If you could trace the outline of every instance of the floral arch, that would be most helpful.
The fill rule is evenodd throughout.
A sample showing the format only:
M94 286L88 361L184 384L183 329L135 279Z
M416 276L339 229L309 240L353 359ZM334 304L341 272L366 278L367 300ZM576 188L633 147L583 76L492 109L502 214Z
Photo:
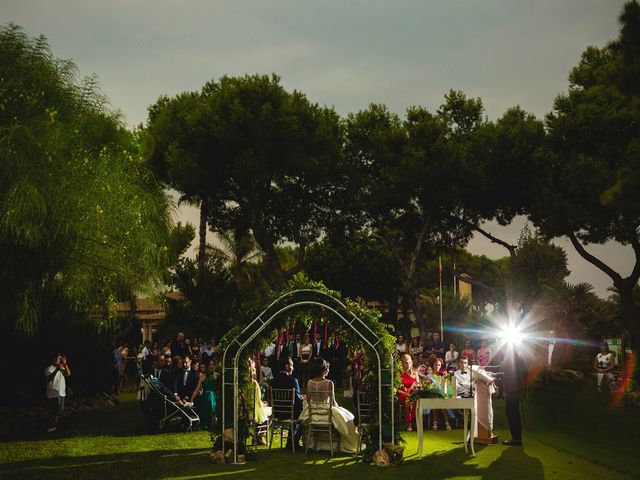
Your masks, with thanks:
M282 291L272 294L272 302L254 317L249 313L253 320L237 326L223 338L222 377L222 432L232 427L234 434L234 462L236 462L239 449L239 437L238 433L240 400L239 391L243 375L246 370L244 358L249 355L252 349L260 346L259 340L265 338L265 334L275 329L279 330L287 326L288 314L295 310L314 308L320 307L323 311L328 313L350 332L351 342L346 342L347 346L355 344L366 347L377 367L372 370L375 384L374 397L377 401L377 445L382 445L383 441L391 441L395 440L394 403L394 369L393 346L394 340L380 320L380 312L369 309L350 299L341 299L340 293L329 289L321 283L312 282L300 274L292 279Z

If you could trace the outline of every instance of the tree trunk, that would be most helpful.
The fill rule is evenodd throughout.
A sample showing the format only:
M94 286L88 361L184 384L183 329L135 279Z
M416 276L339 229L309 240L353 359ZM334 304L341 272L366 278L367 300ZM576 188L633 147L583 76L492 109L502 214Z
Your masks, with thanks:
M616 282L614 285L618 290L620 298L621 314L622 322L629 335L631 347L633 354L633 360L636 364L632 370L635 374L637 381L640 376L638 368L640 365L640 359L637 357L640 352L640 312L636 307L634 299L634 291L635 285L626 278L621 282Z
M202 201L200 208L199 231L199 241L197 257L198 270L200 274L204 273L206 265L206 239L207 227L208 209L205 201Z
M428 328L426 320L424 317L424 311L417 286L415 284L410 286L405 289L407 293L407 298L415 317L416 324L420 332L421 337L425 338Z

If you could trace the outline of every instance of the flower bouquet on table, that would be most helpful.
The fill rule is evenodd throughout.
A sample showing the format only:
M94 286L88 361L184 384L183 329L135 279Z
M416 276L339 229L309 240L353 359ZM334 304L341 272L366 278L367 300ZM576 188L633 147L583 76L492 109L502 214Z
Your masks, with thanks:
M416 401L421 398L442 398L442 394L437 385L433 382L422 382L415 385L410 394L409 397L411 401Z

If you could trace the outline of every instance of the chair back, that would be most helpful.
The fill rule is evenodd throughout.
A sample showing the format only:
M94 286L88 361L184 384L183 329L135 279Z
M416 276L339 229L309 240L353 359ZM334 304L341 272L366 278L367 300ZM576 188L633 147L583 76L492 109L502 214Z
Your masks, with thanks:
M310 422L313 424L320 424L331 425L332 421L332 404L330 394L327 392L317 392L313 391L307 393L307 396Z
M295 389L282 389L270 388L272 412L274 419L278 420L283 419L294 419L294 409Z
M359 425L363 425L370 424L373 405L366 391L357 391L357 401L358 419Z

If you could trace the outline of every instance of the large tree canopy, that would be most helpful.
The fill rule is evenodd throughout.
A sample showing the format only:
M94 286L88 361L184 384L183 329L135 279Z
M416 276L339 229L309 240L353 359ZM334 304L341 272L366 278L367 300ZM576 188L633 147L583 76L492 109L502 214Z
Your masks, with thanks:
M545 162L540 162L539 174L530 177L526 188L533 193L529 198L529 214L536 226L548 237L567 236L580 255L608 275L619 292L625 320L624 324L632 336L634 347L638 347L640 340L640 318L634 306L632 294L640 276L640 198L638 194L640 183L640 89L637 81L640 62L640 7L636 1L626 4L620 19L622 27L619 38L604 48L589 47L583 54L580 62L571 72L569 78L569 91L556 97L553 111L546 117L548 133ZM630 245L635 252L636 260L628 276L616 271L602 260L589 253L585 245L590 243L601 244L610 241L616 241L623 245Z
M418 282L418 268L425 253L449 250L456 246L465 244L470 236L469 225L478 222L476 211L465 208L473 195L472 166L470 160L471 140L482 124L482 105L479 99L469 99L459 92L452 91L446 97L444 103L435 114L420 107L409 108L405 120L389 112L383 105L372 105L366 110L348 116L345 123L346 134L345 157L352 174L348 191L352 193L349 203L353 217L359 225L378 234L395 260L404 296L409 302L421 332L425 334L428 324L423 312Z
M73 62L55 60L44 37L30 38L19 28L11 25L0 30L0 253L0 291L4 300L0 320L14 323L18 330L29 334L35 331L39 320L57 298L64 298L79 309L104 308L118 293L140 289L161 278L167 259L170 220L168 200L156 184L148 169L138 159L135 137L124 129L117 116L109 110L93 79L78 80L78 72Z
M162 98L150 109L149 130L155 140L155 163L160 172L165 172L170 184L188 197L196 197L208 204L207 215L211 226L218 231L251 232L264 255L264 264L267 275L274 285L279 285L302 268L306 247L321 234L329 216L334 214L336 182L331 179L338 174L341 154L341 137L339 119L333 110L311 103L300 91L288 92L280 85L278 76L249 75L242 77L225 77L208 82L199 93L184 93L173 99ZM284 242L298 244L299 262L286 272L278 260L275 246Z

